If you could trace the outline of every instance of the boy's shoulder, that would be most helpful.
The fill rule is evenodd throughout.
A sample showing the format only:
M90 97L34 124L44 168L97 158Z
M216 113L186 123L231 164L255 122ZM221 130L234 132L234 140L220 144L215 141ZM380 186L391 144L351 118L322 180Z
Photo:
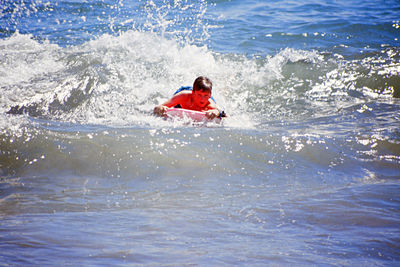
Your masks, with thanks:
M178 93L173 96L172 99L180 99L184 100L189 99L189 98L192 94L192 91L182 91Z
M168 103L167 106L171 107L176 105L187 106L187 105L190 101L191 96L191 92L192 91L188 92L183 91L176 94L169 100L166 102Z
M178 91L175 95L174 93L174 96L185 95L190 95L194 92L190 90L183 90L179 92Z

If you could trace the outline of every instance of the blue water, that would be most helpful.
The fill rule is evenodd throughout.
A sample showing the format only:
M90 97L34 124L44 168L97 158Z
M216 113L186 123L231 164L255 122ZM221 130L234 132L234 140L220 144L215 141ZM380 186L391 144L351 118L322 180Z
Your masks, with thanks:
M0 5L0 266L53 266L57 265L114 266L198 265L203 266L240 265L247 266L284 265L395 266L400 264L400 45L400 1L227 1L144 0L140 1L5 1ZM211 122L197 123L187 120L165 120L152 115L153 106L163 102L179 87L192 84L198 75L207 75L213 82L213 97L229 116L220 123Z

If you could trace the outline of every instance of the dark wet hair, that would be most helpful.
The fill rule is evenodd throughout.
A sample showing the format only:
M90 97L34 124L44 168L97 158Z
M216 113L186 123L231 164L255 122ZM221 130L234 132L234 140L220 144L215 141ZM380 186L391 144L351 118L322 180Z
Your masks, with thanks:
M203 91L210 92L211 95L212 89L212 83L210 79L204 76L200 76L196 78L193 84L193 91Z

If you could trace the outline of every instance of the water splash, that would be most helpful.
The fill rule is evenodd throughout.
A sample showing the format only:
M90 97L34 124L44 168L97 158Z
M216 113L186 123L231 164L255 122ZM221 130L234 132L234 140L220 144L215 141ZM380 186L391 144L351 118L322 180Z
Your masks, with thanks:
M165 38L178 40L182 44L188 43L193 44L204 44L209 38L208 30L210 26L206 18L207 2L203 0L198 1L178 0L172 1L164 0L156 1L150 0L128 1L121 0L113 1L84 2L80 3L36 0L30 1L6 1L0 8L0 29L0 38L8 37L17 32L24 34L33 33L38 40L49 40L62 46L80 44L95 39L104 34L108 34L116 36L133 29L138 31L155 33Z
M141 28L140 26L141 31L159 33L163 39L165 38L177 40L181 44L197 44L204 45L210 36L208 31L210 26L206 20L205 16L207 9L207 1L198 1L176 0L172 2L168 0L164 0L157 2L157 3L151 0L144 3L143 11L146 18L145 22Z
M125 125L148 121L153 107L168 98L176 89L183 85L190 85L199 74L211 77L214 82L214 95L218 102L232 117L248 114L246 120L263 123L273 119L292 119L333 115L348 107L361 104L371 99L391 100L397 91L399 64L394 60L383 58L380 54L370 55L366 58L349 60L331 54L312 51L285 49L274 56L260 57L248 57L240 55L224 55L213 52L206 47L187 44L182 46L178 40L171 40L154 33L131 30L116 36L106 34L96 39L77 46L63 48L54 44L36 41L29 35L16 34L0 41L2 61L0 66L2 90L4 91L0 105L2 112L23 113L42 118L84 123L110 124L115 123Z

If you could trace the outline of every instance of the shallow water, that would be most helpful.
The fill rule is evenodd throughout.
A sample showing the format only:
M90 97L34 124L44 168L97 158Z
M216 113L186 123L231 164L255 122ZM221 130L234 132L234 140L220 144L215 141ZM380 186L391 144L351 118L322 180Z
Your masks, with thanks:
M0 265L213 265L311 265L394 266L400 262L400 198L399 193L400 164L399 98L400 82L398 1L301 1L295 3L291 1L165 1L103 1L83 3L71 1L5 1L0 10L0 233ZM191 84L197 75L208 75L214 82L213 96L229 115L222 123L204 123L156 118L152 114L153 106L166 100L179 86Z

